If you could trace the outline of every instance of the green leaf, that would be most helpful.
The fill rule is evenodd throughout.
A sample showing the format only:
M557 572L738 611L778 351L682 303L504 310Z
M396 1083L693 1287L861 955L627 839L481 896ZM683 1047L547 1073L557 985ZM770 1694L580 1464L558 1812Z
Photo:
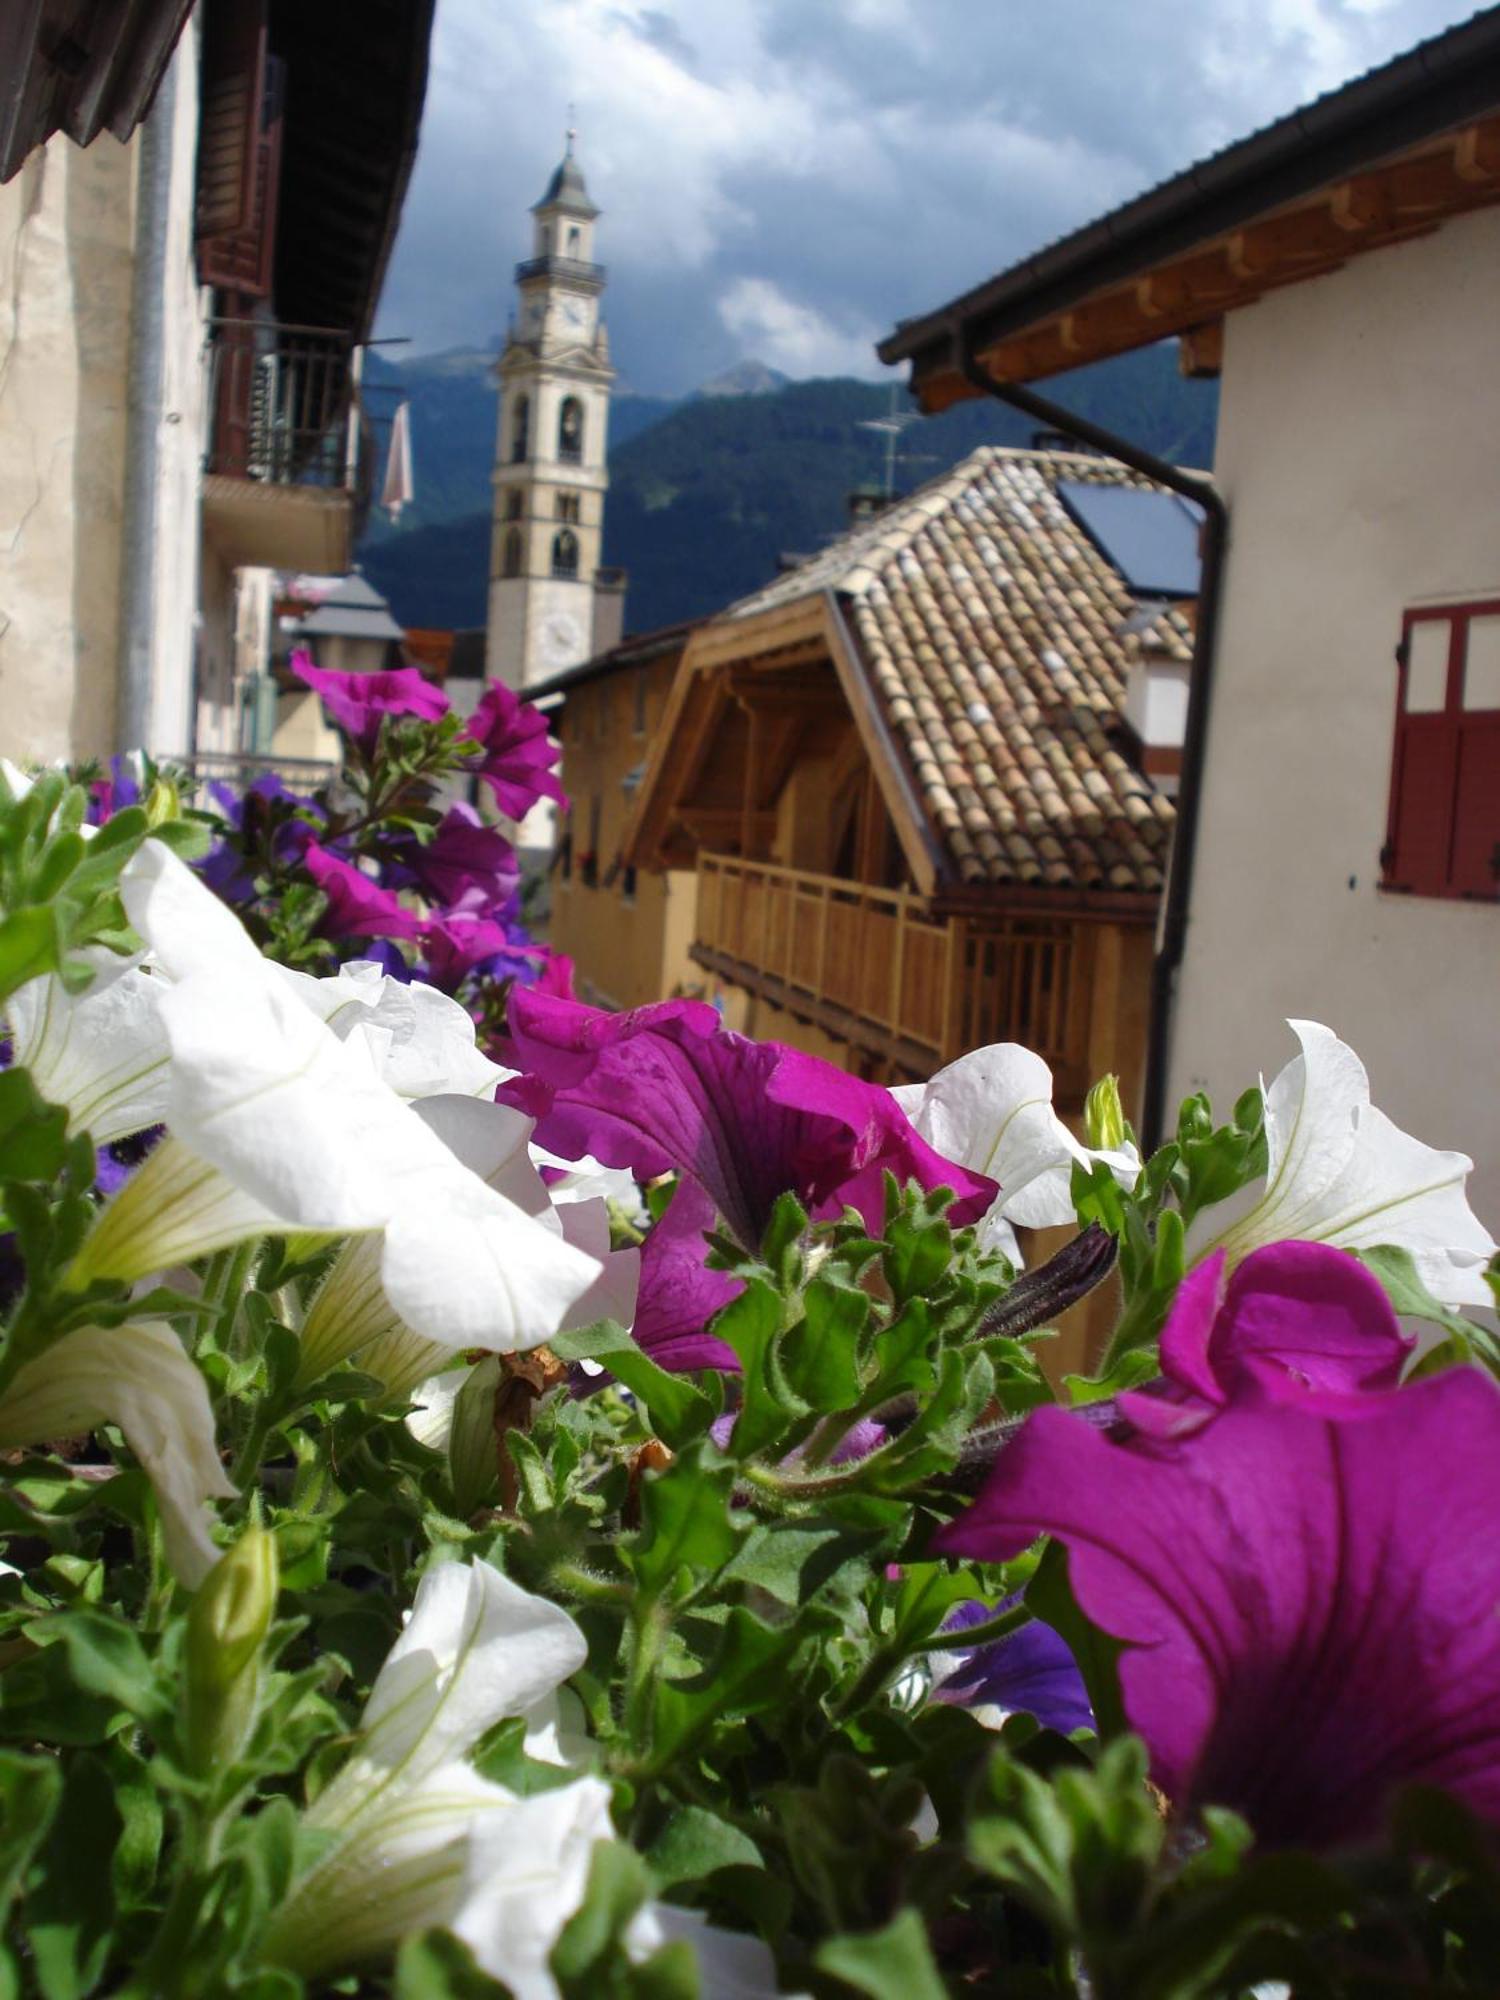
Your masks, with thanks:
M29 980L59 969L61 951L56 910L54 906L28 907L13 910L0 919L0 1001L4 1000Z
M404 1939L396 1959L393 1992L395 2000L494 2000L510 1991L480 1969L468 1947L448 1931L430 1930Z
M899 1213L890 1220L885 1231L882 1264L894 1301L903 1305L908 1299L928 1296L948 1269L952 1256L952 1231L946 1221L918 1214Z
M666 1889L679 1882L699 1881L729 1867L765 1868L763 1856L752 1839L727 1821L698 1805L677 1808L645 1855L659 1886Z
M906 1909L884 1929L854 1937L846 1936L830 1939L820 1946L813 1959L817 1968L870 2000L948 2000L947 1990L934 1961L924 1925L916 1910Z
M793 1609L805 1602L865 1548L874 1545L875 1537L852 1537L847 1530L834 1524L801 1522L756 1528L722 1574L721 1583L739 1582L759 1589Z
M1378 1278L1397 1316L1429 1321L1466 1342L1486 1345L1487 1330L1436 1300L1423 1282L1411 1253L1404 1248L1392 1244L1352 1252L1356 1258Z
M807 1414L807 1406L792 1395L780 1380L774 1352L782 1321L782 1299L765 1280L750 1278L743 1293L722 1309L714 1323L715 1334L733 1348L742 1363L741 1405L730 1443L736 1457L749 1458L784 1436L793 1418Z
M622 1549L642 1593L651 1599L668 1593L682 1570L699 1577L719 1570L735 1554L747 1532L730 1518L735 1469L729 1465L710 1466L703 1463L701 1450L679 1457L665 1473L643 1475L640 1489L642 1528L635 1541Z
M22 1067L0 1072L0 1175L5 1181L50 1182L62 1172L66 1150L67 1113L64 1109L47 1104L39 1093L29 1072Z
M97 1983L107 1962L114 1913L112 1860L123 1826L115 1801L113 1780L103 1758L87 1751L74 1758L67 1772L62 1799L42 1854L38 1881L26 1898L26 1931L43 2000L81 2000Z
M1048 1542L1035 1575L1025 1591L1025 1603L1034 1616L1057 1632L1071 1650L1087 1689L1101 1737L1109 1738L1123 1733L1127 1726L1119 1684L1118 1663L1124 1645L1097 1630L1079 1609L1068 1578L1066 1549L1060 1542Z
M651 1879L643 1859L621 1842L601 1842L594 1847L583 1904L562 1930L549 1961L565 1993L577 1991L583 2000L589 1989L582 1983L597 1977L623 1949L623 1936L630 1922L651 1892Z
M785 1703L787 1686L779 1669L800 1641L797 1627L769 1627L738 1606L724 1620L718 1649L701 1674L687 1679L661 1682L657 1685L652 1740L653 1761L660 1769L705 1726L714 1721L761 1713Z
M802 1299L803 1318L785 1335L780 1348L780 1362L784 1378L800 1400L813 1410L828 1413L852 1410L861 1394L860 1341L870 1315L870 1295L852 1286L819 1279L809 1285Z
M723 1406L683 1375L668 1373L651 1360L616 1322L605 1321L579 1331L562 1333L549 1340L549 1348L560 1360L600 1360L646 1407L654 1430L668 1446L677 1451L707 1430Z
M62 1774L55 1759L0 1750L0 1921L21 1883L27 1865L49 1829L63 1792Z

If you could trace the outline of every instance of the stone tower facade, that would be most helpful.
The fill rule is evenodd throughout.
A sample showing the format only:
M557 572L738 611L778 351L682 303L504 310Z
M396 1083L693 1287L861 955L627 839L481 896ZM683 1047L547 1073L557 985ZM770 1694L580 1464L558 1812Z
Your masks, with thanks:
M608 403L613 374L599 308L606 273L593 259L597 209L588 196L570 132L566 153L534 209L533 255L516 268L519 308L498 368L500 389L487 628L486 675L518 689L591 657L594 645L607 467Z

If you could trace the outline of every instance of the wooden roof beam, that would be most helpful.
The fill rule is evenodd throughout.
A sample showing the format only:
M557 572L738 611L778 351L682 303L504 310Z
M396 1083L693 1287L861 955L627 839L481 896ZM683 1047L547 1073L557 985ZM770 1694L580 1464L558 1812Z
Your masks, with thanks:
M1470 184L1486 185L1500 178L1500 121L1471 127L1456 136L1453 157L1454 169L1460 180Z
M1191 380L1217 377L1222 371L1224 336L1224 324L1222 318L1185 330L1178 338L1179 371Z

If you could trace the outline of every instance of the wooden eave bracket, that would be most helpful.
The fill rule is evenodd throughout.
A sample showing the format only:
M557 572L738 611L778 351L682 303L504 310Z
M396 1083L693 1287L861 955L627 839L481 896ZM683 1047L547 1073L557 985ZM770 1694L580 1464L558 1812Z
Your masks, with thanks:
M1270 290L1335 270L1352 255L1424 233L1448 218L1500 201L1500 117L1488 117L1334 184L1282 211L1261 216L1184 254L997 340L980 354L985 370L999 383L1037 380L1174 334L1187 337L1185 373L1210 373L1201 331ZM926 410L935 413L978 392L949 362L914 385Z

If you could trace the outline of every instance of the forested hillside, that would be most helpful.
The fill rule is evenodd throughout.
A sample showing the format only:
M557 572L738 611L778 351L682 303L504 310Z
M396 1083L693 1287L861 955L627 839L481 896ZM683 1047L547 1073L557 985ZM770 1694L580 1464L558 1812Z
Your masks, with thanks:
M754 393L699 395L674 405L625 396L613 408L604 560L628 570L627 626L639 631L719 608L769 578L783 553L811 553L844 527L849 493L882 477L884 438L860 425L891 410L889 387L850 379L803 381ZM419 503L400 532L376 529L361 552L366 570L407 626L475 626L484 623L489 546L489 480L494 428L494 386L475 358L441 357L409 368ZM1182 464L1211 462L1217 386L1181 378L1170 346L1121 357L1044 386L1060 401ZM983 442L1028 443L1033 426L1001 405L976 401L906 428L896 469L899 491L930 479Z

